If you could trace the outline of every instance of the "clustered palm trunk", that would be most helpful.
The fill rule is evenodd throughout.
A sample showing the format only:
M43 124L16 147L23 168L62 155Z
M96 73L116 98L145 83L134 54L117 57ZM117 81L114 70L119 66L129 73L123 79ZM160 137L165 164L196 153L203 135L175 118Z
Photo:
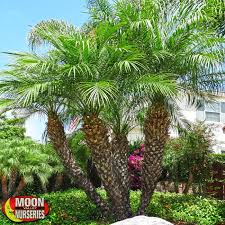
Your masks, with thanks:
M129 217L131 213L129 199L129 177L127 161L128 157L128 142L125 134L114 134L111 142L106 124L92 111L104 108L110 102L114 101L120 87L125 91L124 96L132 96L136 97L136 93L145 99L151 96L163 96L166 101L172 96L176 97L181 83L183 91L191 92L199 94L199 90L211 90L215 91L215 87L224 77L214 78L224 63L224 40L212 32L210 27L211 14L207 20L206 12L201 1L182 1L182 4L171 4L171 0L157 1L139 1L138 7L131 1L118 1L103 20L96 14L103 15L100 8L110 9L110 3L105 7L100 7L93 10L95 19L84 29L78 30L72 26L61 21L43 21L36 26L30 34L29 41L33 48L46 43L50 44L54 51L48 52L45 57L34 54L21 54L15 53L15 63L10 64L12 71L6 71L7 79L1 79L1 96L7 96L7 108L12 95L12 108L20 106L29 109L34 106L35 111L44 109L44 113L48 110L48 119L47 128L48 136L65 167L72 178L86 192L89 197L101 210L106 215L113 214L115 220L119 220ZM138 214L144 214L161 173L161 165L164 146L167 140L170 123L170 115L163 101L155 101L145 116L144 130L145 138L145 149L142 170L142 193ZM58 108L67 109L62 105L66 102L67 107L74 104L81 110L80 106L87 106L83 119L83 130L85 134L86 141L92 152L92 159L107 193L109 202L102 199L86 175L77 164L69 147L66 137L63 124L57 113L45 108L50 103L56 104ZM1 178L3 195L8 196L7 180L3 175ZM100 104L97 108L88 108L90 102L94 101ZM97 4L108 2L106 1L93 1ZM209 26L203 29L204 20ZM120 86L124 78L126 86ZM25 184L22 179L19 188ZM69 108L62 113L71 112ZM200 29L195 25L200 24ZM59 101L62 106L58 107ZM8 78L12 74L12 79Z
M9 177L5 176L6 175L1 176L2 195L2 200L3 202L7 200L10 197L14 197L19 195L26 186L27 184L24 177L20 177L20 179L18 184L16 187L16 183L18 176L19 178L17 171L15 170L13 170L10 175Z
M122 134L114 136L110 142L109 138L109 132L105 123L99 118L97 114L85 114L83 117L83 130L85 134L86 141L92 152L92 159L100 177L103 185L108 195L109 205L100 197L96 191L94 186L83 172L76 162L68 145L64 129L63 124L56 113L48 113L48 135L54 147L61 159L65 167L68 171L70 175L85 191L90 198L101 210L107 216L111 215L117 220L121 220L131 216L130 204L129 199L130 182L127 162L128 158L128 143L127 136ZM140 206L137 214L144 214L161 173L161 163L163 155L163 149L168 137L168 133L170 122L169 114L166 108L163 104L156 104L151 107L146 115L144 132L145 134L145 149L143 166L142 171L142 193Z
M130 181L127 162L129 147L127 137L125 134L116 134L115 133L110 143L109 139L108 130L106 125L96 114L84 115L83 120L84 121L83 128L88 146L89 146L92 151L92 156L93 162L96 167L109 198L111 205L113 216L118 220L120 220L131 216L131 212L129 199ZM161 165L164 146L169 136L168 133L170 122L169 114L166 108L163 104L157 104L148 110L145 121L145 151L142 175L142 194L140 207L137 214L144 214L150 199L155 189L158 180L161 174Z
M17 170L16 169L12 169L10 175L9 183L8 188L8 192L9 196L10 196L15 188L16 182L18 175Z
M48 120L47 127L48 135L51 141L63 164L67 170L72 179L77 182L78 186L79 184L81 188L83 188L86 193L90 198L101 210L104 215L107 215L109 210L107 203L104 201L96 191L94 187L90 181L88 180L86 176L76 162L68 145L68 141L67 141L64 129L64 127L61 121L56 113L52 112L48 114Z
M22 176L19 182L19 185L17 187L15 193L11 196L15 197L18 196L25 187L27 183L26 182L24 178Z
M2 177L1 175L1 179L2 193L2 200L5 201L8 197L8 192L7 181L7 177L3 175Z
M166 109L162 104L156 104L149 109L146 116L144 126L145 142L145 146L144 159L142 167L142 175L141 179L142 185L142 191L140 207L139 206L138 214L144 214L147 207L150 199L156 187L157 182L160 177L161 173L161 165L163 156L163 152L165 144L169 136L168 134L170 122L169 114Z
M62 187L63 181L63 175L64 174L60 173L56 175L55 179L54 188L53 186L53 191L61 190L60 189L61 185Z
M121 185L121 177L118 177L119 174L115 172L115 158L112 151L111 144L109 140L108 130L106 126L102 120L95 114L89 115L84 115L83 119L84 123L83 126L83 130L85 134L87 143L92 151L92 158L93 162L96 167L102 182L107 192L111 205L112 210L112 214L119 220L129 217L129 211L127 211L127 202L124 197L125 190ZM127 159L126 157L125 164L126 164ZM123 183L127 186L126 182Z
M130 191L130 175L128 169L128 161L129 143L127 137L127 135L123 134L118 134L116 135L115 135L112 141L112 146L113 162L113 166L115 174L117 181L119 184L124 203L124 206L126 210L127 216L131 216L129 189Z

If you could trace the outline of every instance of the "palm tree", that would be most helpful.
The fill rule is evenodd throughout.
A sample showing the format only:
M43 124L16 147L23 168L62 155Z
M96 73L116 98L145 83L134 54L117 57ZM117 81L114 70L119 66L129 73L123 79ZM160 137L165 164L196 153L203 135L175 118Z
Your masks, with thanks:
M0 152L0 157L1 163L0 168L0 172L2 183L2 193L3 201L7 199L8 197L13 196L17 196L23 189L28 183L32 183L34 174L41 180L41 184L45 185L48 181L48 179L52 174L54 170L54 167L50 165L48 160L49 156L44 152L41 144L35 144L32 140L25 138L27 139L21 140L17 139L5 141L1 140L0 143L1 147ZM19 178L19 182L16 188L16 182L13 182ZM11 175L14 171L13 176Z
M140 49L145 52L148 68L148 74L143 74L142 79L147 86L150 77L155 77L159 80L169 80L177 86L178 93L177 97L166 92L162 95L151 93L145 93L149 108L145 116L144 130L145 138L145 151L142 175L142 194L139 214L144 213L155 188L158 179L160 175L163 150L166 141L168 137L168 133L171 122L171 113L168 107L173 101L174 97L178 98L182 95L194 96L200 96L204 92L208 92L218 90L223 79L224 45L224 39L218 37L214 29L210 28L204 28L202 25L212 20L206 13L207 5L202 1L195 2L185 1L172 1L148 0L146 1L139 1L138 5L133 2L122 1L118 1L116 14L118 22L124 24L123 28L124 32L123 35L132 42L138 43Z
M183 2L175 4L168 1L155 0L135 1L118 1L115 6L115 10L105 10L103 23L97 20L82 31L76 30L72 25L59 21L44 21L36 25L32 30L28 39L33 49L46 42L51 48L45 57L34 54L17 54L17 59L2 82L0 89L6 98L12 99L14 108L22 107L45 113L48 118L48 135L55 149L72 177L78 181L95 203L105 211L109 209L95 191L93 186L86 178L81 169L77 166L67 141L63 124L63 119L72 113L81 115L83 119L83 130L85 134L87 143L92 152L92 158L107 192L116 219L121 219L129 215L129 209L128 194L126 189L128 182L126 169L127 135L129 127L125 121L124 113L119 110L120 106L127 99L134 102L136 97L148 107L144 127L146 149L144 159L142 196L139 214L144 212L152 195L161 170L161 162L164 145L167 139L169 127L171 123L174 99L178 98L180 94L190 94L200 95L202 91L215 90L219 85L218 81L222 76L217 73L221 71L224 53L222 49L224 42L224 38L218 38L211 28L203 29L201 25L206 21L207 17L204 10L204 4ZM102 118L102 111L110 106L114 109L110 112L119 118L111 128L114 134L114 139L110 143L109 134L110 129ZM122 146L123 151L119 152L117 146Z
M13 108L22 107L41 112L47 115L48 119L48 136L63 162L66 167L96 203L106 210L102 201L96 193L90 183L84 177L83 173L77 166L73 158L67 142L63 125L58 113L66 114L68 108L73 109L82 115L84 124L83 129L85 133L87 142L92 152L94 162L96 166L113 205L117 206L115 210L121 217L126 213L119 207L122 203L122 197L114 176L112 169L111 147L108 138L108 130L104 123L98 116L103 107L109 104L110 100L115 96L117 91L115 77L118 73L121 78L123 70L130 70L139 66L141 58L139 53L134 54L124 48L115 47L111 42L108 46L108 38L107 29L102 37L103 25L95 32L99 35L101 30L101 36L90 37L77 30L73 27L63 22L55 21L46 21L36 25L30 34L30 42L32 46L36 46L44 42L50 43L54 49L50 51L48 55L43 57L34 54L24 53L13 54L16 58L16 62L10 65L11 70L5 72L6 76L2 82L2 92L6 97L13 96ZM69 94L67 90L71 90ZM114 189L110 189L113 185Z
M115 101L112 105L110 110L106 112L106 121L108 121L111 126L112 134L112 138L111 145L113 157L113 165L116 178L120 185L121 193L123 197L124 205L126 208L127 215L124 216L128 217L131 216L131 212L129 200L130 196L129 194L130 186L130 175L128 171L128 154L129 148L127 136L129 131L131 130L132 122L129 113L130 113L125 101L127 99L119 97L120 98L116 99L121 101ZM124 114L127 113L127 115Z
M12 108L25 108L31 112L39 112L43 113L48 117L47 130L48 135L54 147L71 176L81 185L92 199L103 211L107 211L108 209L104 202L95 191L93 185L87 180L82 171L77 165L69 148L62 121L66 117L73 112L80 114L83 118L83 130L85 134L87 143L92 151L92 158L107 192L114 213L117 219L121 219L127 217L129 213L128 207L123 206L129 202L123 200L127 198L127 193L124 197L125 190L120 186L123 184L116 176L117 173L113 167L113 157L111 144L109 140L109 130L105 123L99 116L100 112L114 100L120 91L122 81L127 80L133 71L140 71L144 69L142 62L143 55L134 47L130 45L126 47L126 40L119 45L115 45L115 37L118 27L113 27L107 23L101 24L95 28L95 35L90 33L86 34L78 31L72 26L60 21L43 21L35 26L30 34L30 42L33 48L43 43L48 43L52 48L46 56L40 56L36 54L24 53L11 53L16 59L14 63L10 64L10 70L6 71L5 76L1 83L1 92L6 99L9 98L10 102ZM156 83L153 78L153 90ZM124 163L126 164L126 160L122 153ZM159 89L158 84L155 89Z
M110 106L110 110L105 111L107 120L111 125L113 139L112 142L112 153L114 157L114 169L117 179L120 184L123 198L126 206L126 217L130 215L129 194L129 175L127 166L128 152L128 143L127 136L130 130L136 125L133 119L134 119L136 113L140 108L140 101L144 102L139 96L134 93L144 89L145 89L145 92L152 92L160 94L171 94L175 91L173 83L174 82L164 78L163 83L155 76L141 77L141 72L146 72L146 68L143 64L134 74L130 69L128 76L123 74L123 79L120 79L118 87L119 91L118 97ZM124 24L116 14L116 13L121 14L117 11L115 12L107 0L102 0L98 1L89 1L92 7L90 11L92 21L88 24L90 33L90 24L93 30L101 24L100 21L104 20L103 24L108 24L108 28L110 26L117 27L114 37L115 41L121 45L124 40L129 40L128 33L124 32L124 27L118 24ZM131 43L128 41L126 46L136 46L135 41ZM146 98L143 94L142 98Z
M74 44L72 36L62 38L63 33L58 34L60 38L56 38L59 27L55 28L55 21L46 22L42 22L35 27L31 34L30 42L33 44L39 44L46 41L54 46L63 60L64 66L67 70L66 77L69 81L63 86L71 90L70 96L66 96L70 103L70 107L83 116L83 130L86 136L87 143L92 151L92 158L97 169L103 184L108 194L112 207L113 212L118 220L128 217L130 213L129 204L129 190L128 192L129 181L127 169L127 134L129 129L115 130L113 142L111 144L109 140L109 130L105 123L99 116L100 113L104 107L110 105L114 107L118 106L118 102L114 104L114 100L121 94L126 98L130 94L126 95L127 88L124 84L129 80L132 73L132 83L138 83L142 89L150 90L159 93L167 91L167 95L174 87L173 82L164 79L162 83L154 77L148 77L147 85L142 85L143 81L140 77L141 71L145 70L142 60L143 56L134 45L127 45L126 39L121 38L118 46L115 41L118 36L118 30L121 25L113 26L107 22L97 25L94 29L94 34L90 31L87 35L77 37ZM54 144L58 140L62 140L62 132L57 132L57 137L53 130L48 129L49 136ZM55 129L55 119L51 119L52 115L48 118L49 124L49 128ZM80 51L74 48L74 46L79 47L82 42L82 47ZM77 60L78 51L80 56L78 63L74 64ZM119 152L117 147L122 147L124 150ZM62 146L62 143L58 143L55 148Z
M132 70L138 70L142 66L141 62L142 56L137 49L132 49L130 45L127 47L125 42L118 46L114 45L114 34L118 28L113 27L107 23L101 24L95 28L94 35L92 31L87 34L81 33L77 38L70 34L68 37L60 30L65 30L65 26L62 27L59 22L53 21L48 21L41 23L34 27L30 35L30 41L32 45L37 45L43 42L48 42L53 46L62 59L64 69L63 76L59 79L63 80L63 87L69 89L71 94L66 96L70 103L70 107L76 112L80 114L83 118L83 130L85 134L87 143L92 151L92 159L97 169L103 184L108 193L112 205L115 206L114 211L118 218L122 218L126 217L126 209L122 207L123 203L123 196L119 187L112 164L113 160L111 149L111 144L109 140L108 129L106 125L99 115L104 107L109 105L110 100L114 99L118 92L118 83L124 78L124 74L128 75ZM60 133L57 131L58 137L54 136L53 132L50 127L54 129L55 120L49 118L49 127L48 132L53 143L60 139ZM57 147L63 144L58 143ZM63 29L58 29L60 25ZM55 23L58 23L57 27Z
M65 97L62 97L62 86L59 87L61 80L59 80L62 70L68 69L62 65L61 65L59 60L61 60L55 52L51 52L49 56L39 56L35 54L23 53L10 54L15 57L15 61L10 65L10 69L4 72L4 78L1 83L1 90L4 106L8 110L21 110L27 114L30 115L34 113L44 114L48 119L47 127L48 135L54 148L58 154L64 166L73 180L75 180L85 190L88 195L105 214L107 210L107 206L105 203L97 193L92 185L76 162L68 145L62 120L62 116L65 114L67 107L67 102Z

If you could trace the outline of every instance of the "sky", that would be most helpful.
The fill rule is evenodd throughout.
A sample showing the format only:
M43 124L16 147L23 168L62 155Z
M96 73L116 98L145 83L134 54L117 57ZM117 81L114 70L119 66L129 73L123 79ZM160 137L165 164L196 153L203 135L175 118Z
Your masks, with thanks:
M0 70L4 70L6 64L10 63L10 59L4 54L1 52L14 51L20 52L25 51L29 51L28 43L26 39L27 35L31 28L33 26L42 20L57 19L67 21L73 24L78 27L82 25L88 18L86 11L85 4L86 0L18 0L0 0L0 28L1 32L0 39ZM34 116L27 120L25 125L27 130L27 135L32 137L34 140L41 141L42 139L42 134L45 128L46 119L42 117L38 116Z

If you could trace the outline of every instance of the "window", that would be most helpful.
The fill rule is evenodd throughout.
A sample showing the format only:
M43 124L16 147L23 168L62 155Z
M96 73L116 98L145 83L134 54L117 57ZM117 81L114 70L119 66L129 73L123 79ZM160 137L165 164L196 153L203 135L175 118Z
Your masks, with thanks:
M221 112L224 113L225 113L225 102L221 102Z
M205 112L205 119L206 121L215 122L220 122L220 113L209 112Z
M205 108L206 111L211 112L215 112L219 113L220 111L220 103L216 102L208 102L204 105L206 105Z
M200 101L200 103L197 110L197 120L204 121L204 120L210 122L225 122L225 102L208 102Z
M220 103L214 102L207 102L205 105L205 119L206 121L215 122L220 122Z

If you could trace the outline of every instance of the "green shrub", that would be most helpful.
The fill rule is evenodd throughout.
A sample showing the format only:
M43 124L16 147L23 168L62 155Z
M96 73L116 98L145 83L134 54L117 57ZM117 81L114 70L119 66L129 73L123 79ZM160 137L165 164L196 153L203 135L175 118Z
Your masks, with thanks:
M77 161L79 166L85 171L87 171L87 163L89 158L90 160L90 151L86 144L85 145L85 140L84 133L80 130L76 132L68 139L70 147L72 150L75 157Z
M194 182L197 187L198 193L204 194L205 187L210 177L211 162L210 153L213 141L213 135L209 127L202 123L195 123L187 130L179 128L180 136L177 138L170 139L167 143L165 147L164 155L163 160L163 168L167 174L165 178L176 183L176 190L178 193L178 182L184 182L187 184L183 192L187 193Z
M148 216L153 216L160 217L173 222L183 221L198 225L214 225L225 222L225 202L221 201L188 195L183 195L171 193L155 193L147 212ZM26 224L62 225L70 225L74 224L79 225L93 225L110 224L111 221L104 222L101 218L99 212L96 208L95 205L90 202L83 191L73 189L62 193L59 192L43 195L49 204L50 208L50 213L45 219L37 222L28 223ZM132 210L136 210L138 208L140 192L131 191L131 200ZM0 213L0 224L14 224L1 214ZM106 194L101 190L102 195Z
M184 195L172 193L166 194L159 193L155 193L154 197L149 208L149 212L151 212L151 215L160 217L172 221L179 221L179 220L191 223L198 225L213 225L217 224L221 222L225 222L225 202L212 199L208 199L191 195Z
M212 163L216 163L225 164L225 154L218 154L212 153L214 154L210 154L210 157L212 161Z

